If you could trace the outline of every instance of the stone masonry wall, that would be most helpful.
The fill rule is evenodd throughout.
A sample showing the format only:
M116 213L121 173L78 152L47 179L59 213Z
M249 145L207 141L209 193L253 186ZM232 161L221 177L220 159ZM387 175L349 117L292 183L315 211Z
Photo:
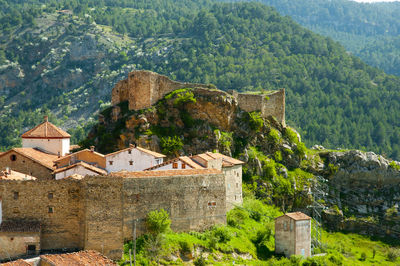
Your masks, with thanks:
M79 181L68 179L69 180L17 181L0 180L0 196L2 199L3 220L19 220L38 221L42 224L41 243L41 248L45 250L58 249L70 249L83 248L82 238L83 232L82 222L83 208L81 197L81 190ZM53 213L49 212L49 207L52 207ZM52 197L48 195L52 192ZM18 193L17 197L15 193Z
M38 163L27 157L23 156L18 153L14 151L10 151L10 152L0 157L0 169L4 170L7 167L15 171L43 179L53 179L52 170ZM16 160L14 161L10 160L12 154L16 156Z
M214 173L198 174L194 175L170 176L163 176L140 178L125 178L123 183L124 199L124 240L132 239L134 220L137 220L137 234L139 235L145 232L145 219L147 214L151 211L162 208L168 212L172 221L171 228L175 231L195 231L204 230L215 224L222 224L226 223L226 209L225 186L224 174L216 170L208 170Z

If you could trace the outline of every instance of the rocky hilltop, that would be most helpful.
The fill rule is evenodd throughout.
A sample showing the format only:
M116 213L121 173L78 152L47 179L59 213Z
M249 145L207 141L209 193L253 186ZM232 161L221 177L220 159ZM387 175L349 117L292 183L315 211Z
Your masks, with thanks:
M248 112L242 109L235 95L205 85L185 83L187 85L172 89L151 106L137 111L129 107L129 97L102 111L98 123L91 131L88 138L82 142L83 146L95 145L98 150L104 153L123 148L132 143L154 150L166 153L170 157L201 153L207 151L217 150L228 155L237 157L247 163L244 172L246 187L258 197L278 206L283 210L300 210L310 214L308 206L317 200L327 208L324 212L325 223L331 228L380 234L395 234L398 229L397 215L400 196L400 164L386 159L371 152L351 151L331 151L319 146L307 150L298 133L271 115L265 117L258 111ZM316 197L316 190L321 190L325 193L320 197ZM387 230L378 230L378 225L384 226ZM162 83L167 84L163 76ZM142 84L148 83L136 80ZM152 76L157 74L149 72Z

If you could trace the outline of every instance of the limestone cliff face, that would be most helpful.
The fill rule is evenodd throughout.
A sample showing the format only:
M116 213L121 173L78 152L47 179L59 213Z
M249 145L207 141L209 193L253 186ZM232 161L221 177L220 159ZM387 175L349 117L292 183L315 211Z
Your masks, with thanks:
M341 210L340 214L331 210L326 211L325 216L329 225L337 229L347 229L353 231L360 231L384 234L388 233L398 236L400 235L400 218L399 214L400 194L400 170L399 163L394 161L390 161L372 152L363 152L354 150L342 152L324 152L319 155L325 159L325 168L324 173L328 181L325 188L327 193L326 200L331 206L336 205ZM349 218L352 216L362 218L357 220ZM332 216L337 218L332 220Z

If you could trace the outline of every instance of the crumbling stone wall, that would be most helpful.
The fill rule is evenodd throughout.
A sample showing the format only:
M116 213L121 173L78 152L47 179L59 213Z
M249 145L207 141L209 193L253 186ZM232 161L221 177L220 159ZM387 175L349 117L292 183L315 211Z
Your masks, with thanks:
M116 105L125 101L129 101L129 110L138 110L150 107L167 94L177 89L183 88L212 89L212 85L197 84L191 83L183 83L170 80L168 77L149 71L134 71L129 73L128 78L117 83L112 92L112 105L114 105L113 115L116 119L120 111ZM285 89L264 95L246 94L234 92L232 96L236 99L239 107L243 110L249 112L256 111L260 111L263 117L274 116L280 123L285 124ZM219 95L224 92L214 89L209 91Z

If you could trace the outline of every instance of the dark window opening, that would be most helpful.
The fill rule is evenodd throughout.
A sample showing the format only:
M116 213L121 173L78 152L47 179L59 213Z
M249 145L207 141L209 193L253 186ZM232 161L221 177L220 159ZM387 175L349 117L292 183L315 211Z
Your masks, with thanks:
M27 250L27 254L30 255L35 255L36 253L36 245L28 245Z
M129 161L129 164L132 165L133 165L133 161Z
M182 169L185 169L186 167L185 163L182 163Z
M51 193L48 193L48 199L53 199L53 193L49 192Z
M54 213L54 207L48 207L48 213Z
M129 149L128 154L131 154L133 152L130 150Z
M173 165L173 169L177 169L178 167L178 163L174 162Z
M19 192L14 192L14 200L17 200L19 197Z
M109 161L109 165L113 165L113 161Z
M12 161L16 161L17 160L17 156L13 154L13 155L10 156L10 160Z

